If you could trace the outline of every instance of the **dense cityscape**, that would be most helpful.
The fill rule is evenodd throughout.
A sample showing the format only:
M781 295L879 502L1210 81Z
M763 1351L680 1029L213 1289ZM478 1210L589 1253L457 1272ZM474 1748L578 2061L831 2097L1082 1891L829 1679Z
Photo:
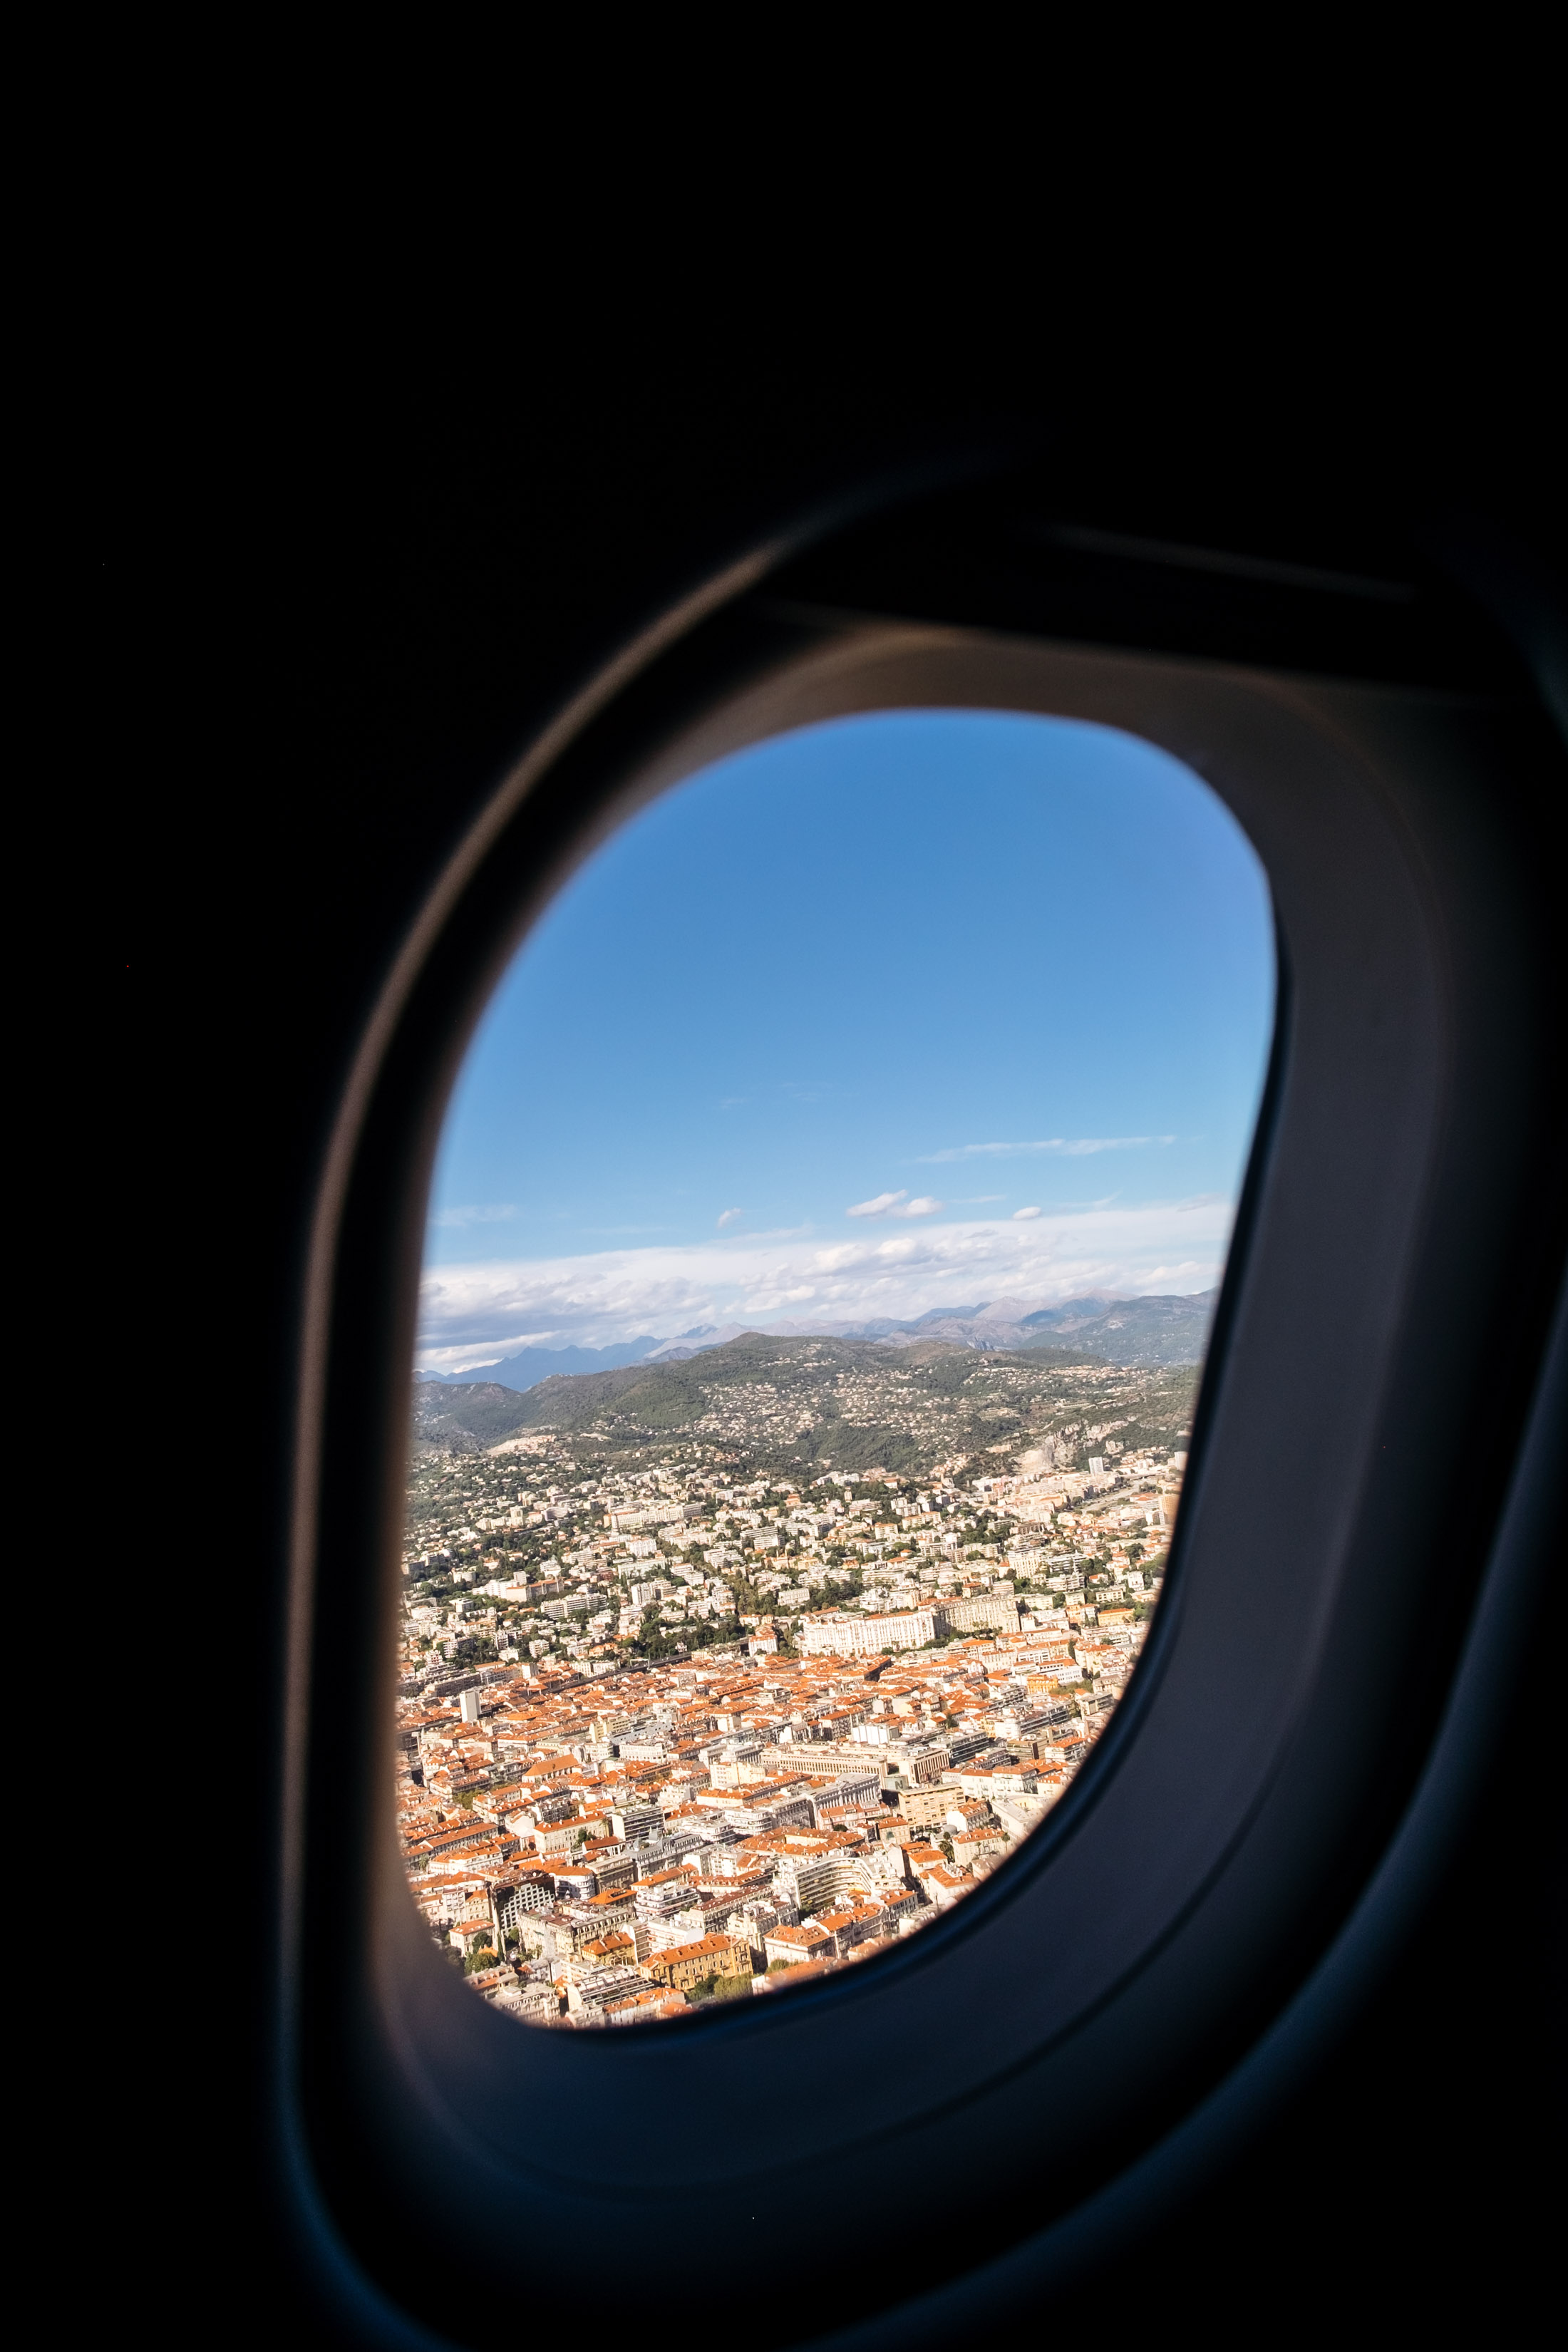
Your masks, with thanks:
M484 1384L418 1389L409 1494L396 1760L400 1829L414 1895L434 1936L479 1994L519 2019L576 2029L676 2018L709 2001L770 1993L873 1956L962 1901L1059 1801L1108 1720L1143 1643L1178 1505L1196 1367L1142 1368L934 1344L905 1349L749 1336L680 1364L544 1382L524 1395Z

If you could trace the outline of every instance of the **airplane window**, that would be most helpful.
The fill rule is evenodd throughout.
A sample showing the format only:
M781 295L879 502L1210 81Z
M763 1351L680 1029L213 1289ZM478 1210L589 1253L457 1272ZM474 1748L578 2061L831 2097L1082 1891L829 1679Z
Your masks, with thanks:
M1132 1675L1162 1591L1203 1359L1274 1031L1275 939L1263 867L1232 814L1187 766L1135 736L1074 720L952 709L889 711L800 729L726 758L647 806L580 868L525 939L475 1035L447 1113L430 1204L414 1400L398 1665L397 1805L407 1879L431 1934L478 1993L522 2021L568 2029L657 2023L860 1965L960 1905L1063 1800Z

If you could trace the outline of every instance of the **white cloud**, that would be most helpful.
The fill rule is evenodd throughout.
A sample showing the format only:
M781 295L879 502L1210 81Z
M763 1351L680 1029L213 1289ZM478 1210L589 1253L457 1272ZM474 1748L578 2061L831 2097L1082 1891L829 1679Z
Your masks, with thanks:
M718 1229L722 1230L738 1221L743 1213L739 1207L731 1207L721 1213L717 1221Z
M1102 1151L1173 1144L1177 1139L1173 1135L1148 1135L1116 1138L1049 1139L1031 1140L968 1144L921 1156L921 1164L948 1163L979 1158L1054 1153L1072 1157L1084 1156Z
M845 1213L849 1216L858 1218L922 1218L935 1213L947 1204L932 1196L922 1196L910 1201L903 1190L893 1192L885 1192L861 1203L850 1206Z
M428 1221L433 1226L446 1228L466 1228L476 1224L509 1221L517 1214L514 1203L452 1207L435 1213Z
M897 1192L884 1192L860 1203L850 1206L846 1212L848 1216L860 1218L882 1216L907 1199L907 1192L901 1190Z
M912 1317L952 1296L1026 1297L1043 1304L1089 1292L1196 1291L1218 1279L1233 1217L1227 1202L1210 1200L1046 1213L1026 1222L1005 1216L962 1221L825 1243L808 1234L718 1238L692 1244L656 1244L549 1259L486 1262L430 1268L422 1287L422 1362L449 1370L531 1345L605 1345L646 1333L672 1334L700 1323L753 1322L784 1316L826 1322Z
M1038 1218L1042 1213L1041 1208L1036 1204L1020 1208L1013 1213L1012 1222L1028 1221Z

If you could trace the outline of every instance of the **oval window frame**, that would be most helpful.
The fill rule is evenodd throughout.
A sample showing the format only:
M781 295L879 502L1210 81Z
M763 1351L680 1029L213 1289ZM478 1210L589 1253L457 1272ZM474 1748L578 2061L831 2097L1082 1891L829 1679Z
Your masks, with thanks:
M1479 1221L1531 1186L1519 1163L1479 1171L1456 1129L1455 1104L1489 1094L1528 1136L1527 1051L1484 1078L1474 1033L1500 1018L1532 1034L1540 1016L1505 934L1525 881L1500 776L1531 777L1540 753L1531 725L1505 704L904 624L849 623L770 609L753 594L670 627L663 648L605 678L509 781L437 891L370 1024L321 1192L301 1419L296 1635L286 2100L335 2221L410 2307L429 2309L431 2246L486 2330L514 2294L518 2264L543 2253L568 2281L613 2226L633 2269L657 2260L673 2215L699 2196L722 2245L711 2283L744 2280L759 2210L786 2210L815 2179L882 2183L858 2214L872 2229L965 2124L990 2155L1021 2151L1070 2115L1072 2143L1011 2191L945 2195L950 2247L921 2242L926 2293L1006 2253L1112 2180L1235 2067L1328 1948L1377 1860L1426 1753L1499 1495L1452 1541L1444 1633L1405 1706L1380 1715L1364 1696L1408 1650L1418 1537L1379 1517L1378 1482L1402 1498L1455 1409L1448 1340L1434 1352L1421 1319L1422 1269L1462 1230L1476 1265L1463 1329L1484 1334L1510 1245L1474 1244ZM1282 958L1273 1062L1216 1321L1167 1588L1140 1672L1073 1792L1029 1843L950 1918L866 1969L664 2034L531 2035L476 2003L434 1954L406 1892L390 1817L391 1660L413 1305L426 1183L448 1085L478 1013L533 912L605 833L668 783L766 734L862 709L927 707L1033 709L1137 731L1194 767L1237 814L1270 873ZM1290 1297L1321 1301L1324 1246L1343 1250L1352 1205L1369 1235L1340 1319L1298 1374L1318 1415L1319 1519L1296 1544L1288 1729L1264 1703L1234 1728L1213 1783L1203 1850L1152 1832L1140 1796L1205 1750L1180 1681L1222 1675L1218 1622L1262 1604L1240 1578L1259 1475L1238 1470ZM1081 1920L1089 1885L1110 1889L1058 2015L990 1998L1047 1918ZM879 2309L829 2242L803 2264L801 2307L763 2317L765 2339L784 2344ZM720 2140L689 2117L722 2114L739 2068L762 2116ZM1291 1646L1241 1622L1249 1671ZM1160 1905L1105 1935L1131 1880ZM938 2067L922 2046L941 2013L963 2021ZM661 2178L651 2191L638 2150L658 2130ZM1185 1746L1155 1747L1180 1698ZM1302 1779L1301 1752L1315 1738L1326 1763ZM1380 1573L1352 1584L1372 1546Z

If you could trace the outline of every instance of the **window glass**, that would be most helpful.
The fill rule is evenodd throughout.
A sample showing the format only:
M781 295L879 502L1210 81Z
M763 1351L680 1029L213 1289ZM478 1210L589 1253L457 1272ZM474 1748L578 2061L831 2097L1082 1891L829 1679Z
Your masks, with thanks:
M433 1935L479 1992L521 2021L566 2029L679 2021L710 2001L766 1996L871 1958L963 1900L1062 1801L1138 1664L1179 1507L1193 1404L1271 1039L1275 955L1266 879L1237 823L1191 770L1137 739L1103 728L998 712L900 711L805 729L724 761L645 810L581 870L533 929L488 1009L449 1107L431 1201L414 1402L398 1692L397 1801L410 1885Z

